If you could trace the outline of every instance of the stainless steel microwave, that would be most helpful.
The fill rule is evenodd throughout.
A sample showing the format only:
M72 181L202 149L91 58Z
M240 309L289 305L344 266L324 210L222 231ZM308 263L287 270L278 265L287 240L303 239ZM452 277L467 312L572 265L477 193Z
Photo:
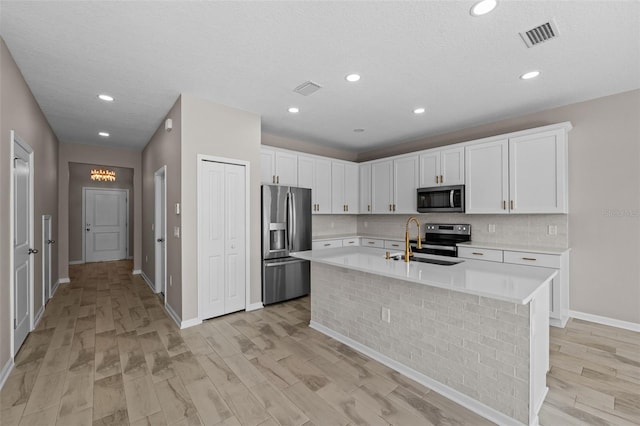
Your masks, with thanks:
M421 188L417 189L417 210L422 213L445 212L459 212L461 213L465 211L465 192L464 185L457 185L453 186L448 186Z

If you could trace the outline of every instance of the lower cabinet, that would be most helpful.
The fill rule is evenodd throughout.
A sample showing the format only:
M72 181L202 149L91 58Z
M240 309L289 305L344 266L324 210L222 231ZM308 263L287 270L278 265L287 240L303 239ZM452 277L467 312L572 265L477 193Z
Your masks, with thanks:
M569 251L559 254L553 254L537 252L530 252L510 250L492 249L478 247L460 246L458 249L458 257L470 259L499 262L549 268L558 270L558 274L551 283L550 292L549 308L550 312L550 324L557 327L564 327L569 318Z

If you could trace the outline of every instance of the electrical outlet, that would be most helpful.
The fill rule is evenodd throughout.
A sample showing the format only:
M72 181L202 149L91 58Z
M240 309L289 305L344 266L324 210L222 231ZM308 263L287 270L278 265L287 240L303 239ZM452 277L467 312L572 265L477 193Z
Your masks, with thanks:
M155 227L153 223L151 225L151 230L154 231Z
M381 314L381 320L387 323L390 323L390 308L382 307Z
M172 284L172 275L170 275L169 278L169 285L171 288Z
M496 225L494 224L488 224L488 232L491 233L495 233L496 231Z
M557 225L549 225L548 228L548 235L552 235L553 236L557 235Z
M148 262L148 255L146 255L145 258L145 262Z

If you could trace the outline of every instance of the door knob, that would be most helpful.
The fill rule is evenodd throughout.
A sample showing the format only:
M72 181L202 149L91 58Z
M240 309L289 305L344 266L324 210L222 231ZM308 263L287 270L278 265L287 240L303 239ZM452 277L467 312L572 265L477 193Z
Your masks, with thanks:
M159 238L158 237L157 242L162 242L165 240L163 238Z
M89 232L90 230L90 228L86 228L86 231Z
M55 244L55 240L51 240L51 239L46 242L49 244Z
M38 252L38 250L36 249L29 248L28 253L29 255L33 254L37 254Z

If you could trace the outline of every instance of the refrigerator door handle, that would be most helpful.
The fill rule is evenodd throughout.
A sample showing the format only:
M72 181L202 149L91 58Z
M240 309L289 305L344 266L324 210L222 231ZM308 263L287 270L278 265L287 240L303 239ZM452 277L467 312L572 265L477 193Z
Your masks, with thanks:
M292 214L291 235L292 235L289 249L291 253L294 249L294 244L296 249L298 248L296 243L297 237L297 213L295 193L291 192L291 206Z
M287 236L286 235L287 241L287 251L291 251L292 232L293 214L293 210L292 195L289 191L286 196L286 207L287 211L286 213L287 217L286 224L287 228L286 232Z

